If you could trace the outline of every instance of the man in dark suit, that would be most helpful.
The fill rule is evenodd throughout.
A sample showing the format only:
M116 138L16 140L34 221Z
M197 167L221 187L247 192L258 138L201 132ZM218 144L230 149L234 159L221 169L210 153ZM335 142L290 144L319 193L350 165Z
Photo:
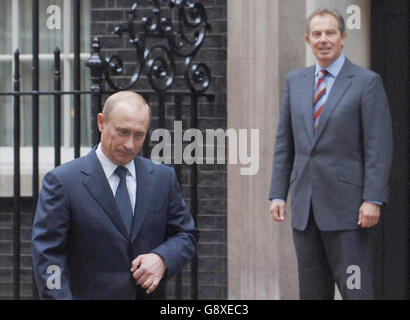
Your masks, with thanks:
M392 130L387 98L379 75L353 64L343 55L342 50L347 37L343 17L335 10L322 9L314 12L308 19L305 39L317 59L317 65L292 72L287 75L277 132L269 199L272 200L270 211L276 221L283 221L285 217L285 200L290 187L293 235L298 263L300 299L332 299L334 295L334 282L344 299L373 299L372 246L371 227L377 224L380 216L380 206L388 202L388 181L392 158Z
M144 99L136 93L123 91L109 97L98 117L98 126L101 133L101 142L89 154L58 167L48 173L44 179L33 224L32 243L33 269L41 299L143 299L164 297L164 279L173 274L192 258L195 252L199 233L182 197L180 187L173 169L138 156L148 130L150 121L150 110Z

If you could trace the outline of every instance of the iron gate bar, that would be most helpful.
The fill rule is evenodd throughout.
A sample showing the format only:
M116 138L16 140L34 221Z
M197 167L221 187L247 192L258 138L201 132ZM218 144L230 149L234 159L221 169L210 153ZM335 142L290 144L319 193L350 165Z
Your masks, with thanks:
M74 3L74 80L74 90L80 90L81 86L81 81L80 58L80 45L81 41L80 24L81 11L80 6L80 0L75 0ZM76 158L80 157L81 133L81 97L75 94L74 99L74 157Z
M39 115L39 95L32 95L32 131L33 161L32 188L33 201L32 206L32 218L34 221L34 218L39 191ZM32 45L33 56L32 63L32 87L33 91L39 91L39 0L33 0L32 17L32 30L33 34ZM37 297L37 293L36 286L33 286L32 292L35 297ZM19 287L19 282L14 285ZM32 277L34 283L34 274ZM19 293L18 298L21 297Z
M54 154L54 166L56 167L61 164L61 105L61 95L54 95ZM61 83L60 60L60 51L57 47L54 52L54 90L58 92L61 90Z
M63 95L73 95L92 94L96 92L90 91L60 91L54 90L56 91L34 91L14 92L0 92L0 96L31 96L52 95L58 95L56 96Z
M97 114L101 111L102 97L102 89L101 84L103 80L103 76L104 62L100 52L100 47L99 40L91 42L91 49L92 53L89 59L85 64L90 70L91 80L91 84L90 89L92 93L91 98L91 114L90 118L91 124L91 141L94 146L99 140L100 134L97 123Z
M158 124L159 128L166 128L165 115L165 98L163 94L161 92L158 96L158 113L159 119Z
M55 90L53 91L23 91L17 92L13 91L5 92L0 92L0 96L30 96L53 95L79 95L88 94L92 95L97 93L95 91L83 90L77 91L71 90L73 91L59 91ZM173 92L168 92L167 95L174 96L192 96L192 93L188 92L178 91ZM198 97L203 97L207 98L209 102L214 101L214 94L196 93L194 94ZM158 93L148 92L137 90L130 90L138 93L142 95L153 95L158 96ZM113 90L109 91L101 91L97 94L104 95L109 95L118 92L118 90Z
M20 290L19 286L20 282L20 227L21 224L20 217L21 210L20 209L20 96L13 96L14 112L13 144L14 158L13 181L14 184L13 199L13 299L19 299L20 295ZM14 56L14 74L13 87L14 91L20 91L19 51L16 49Z

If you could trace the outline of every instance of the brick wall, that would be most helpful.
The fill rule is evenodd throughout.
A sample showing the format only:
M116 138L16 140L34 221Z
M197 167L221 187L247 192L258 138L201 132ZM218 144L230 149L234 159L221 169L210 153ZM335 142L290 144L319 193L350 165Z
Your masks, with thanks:
M199 299L218 299L227 297L227 267L226 234L226 165L206 165L198 165L198 226L201 232L201 236L198 249L199 263L199 279ZM211 85L207 92L215 95L214 103L209 103L204 99L200 99L198 113L198 126L200 130L222 128L226 131L226 0L201 0L207 11L208 21L211 27L201 48L193 61L206 63L210 68L212 75ZM119 38L111 33L116 25L127 19L126 11L132 7L134 0L93 0L92 4L91 21L91 35L100 37L103 55L108 56L115 53L121 56L125 63L125 75L130 76L134 70L135 62L134 48L128 43L128 37ZM137 22L144 16L152 16L148 1L138 1ZM183 60L177 59L177 68L180 72L172 89L179 90L185 90L182 68ZM185 198L189 204L189 189L190 183L189 174L184 166L183 171L182 187ZM183 273L183 297L188 299L190 292L189 269L187 265ZM166 112L167 128L172 128L172 122L174 114L173 98L167 100ZM183 122L184 128L189 128L189 99L183 99ZM145 77L141 77L135 88L138 92L150 91ZM157 128L157 106L155 100L149 102L153 112L152 128ZM168 298L174 298L174 282L170 281L168 287ZM170 16L174 14L165 5L162 9ZM118 77L119 84L127 82L129 78Z
M13 293L13 217L12 213L13 207L13 201L9 198L1 198L0 201L0 299L13 299ZM31 199L27 198L23 198L20 204L21 212L20 245L20 293L21 299L28 299L32 298L32 279L31 246L31 225L32 218Z

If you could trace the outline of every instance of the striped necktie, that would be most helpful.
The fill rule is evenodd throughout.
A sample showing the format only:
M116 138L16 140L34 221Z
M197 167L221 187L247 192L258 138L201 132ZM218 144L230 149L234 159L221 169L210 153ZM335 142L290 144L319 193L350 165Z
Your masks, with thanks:
M326 85L324 81L324 79L328 73L329 72L323 69L319 71L317 83L315 87L314 94L314 99L313 103L314 107L314 132L316 132L318 127L319 119L322 111L324 107L325 101Z

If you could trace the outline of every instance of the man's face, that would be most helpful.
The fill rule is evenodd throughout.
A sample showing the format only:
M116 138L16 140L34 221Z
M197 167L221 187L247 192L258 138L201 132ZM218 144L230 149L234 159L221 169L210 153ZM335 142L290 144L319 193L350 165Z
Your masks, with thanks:
M328 66L338 58L342 52L343 46L347 37L346 33L341 34L339 28L338 22L334 16L329 14L315 16L311 21L310 26L310 31L309 35L305 35L305 39L311 48L321 67L324 68Z
M101 133L101 146L104 153L112 162L120 166L124 166L136 156L142 147L147 133L149 121L149 113L148 108L141 106L135 107L137 106L132 105L133 102L122 101L118 102L107 119L105 119L101 113L98 116L98 126Z

